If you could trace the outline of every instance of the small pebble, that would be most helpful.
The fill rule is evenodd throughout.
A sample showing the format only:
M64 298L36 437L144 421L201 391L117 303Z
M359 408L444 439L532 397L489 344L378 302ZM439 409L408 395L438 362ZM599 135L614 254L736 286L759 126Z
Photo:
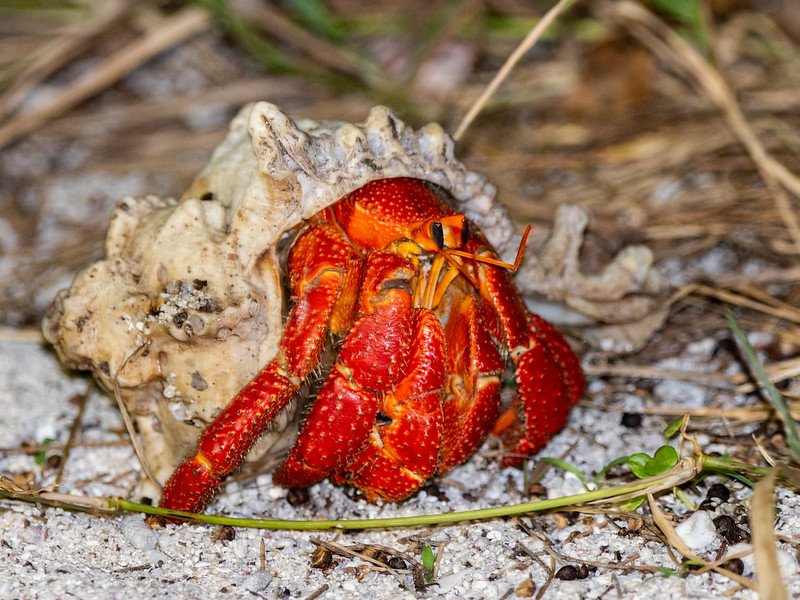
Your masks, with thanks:
M730 533L730 531L736 527L736 524L733 518L727 515L720 515L713 520L715 526L720 535L727 538Z
M515 593L518 597L522 597L526 598L533 597L536 591L537 587L531 578L527 578L518 584L515 589Z
M290 488L286 495L287 502L292 506L299 506L308 503L310 500L310 496L308 488Z
M215 539L219 541L231 541L235 539L235 530L232 526L221 526L216 535Z
M627 428L634 429L639 428L642 424L642 415L639 413L629 413L627 412L622 414L621 421L621 425Z
M264 571L259 571L244 577L240 585L246 590L256 596L261 596L261 592L267 589L273 579L272 575L268 572Z
M727 502L730 497L730 492L727 487L723 484L719 483L714 483L708 490L706 496L707 499L717 498L723 502Z
M713 520L707 511L696 511L684 521L675 527L675 531L678 535L688 547L694 550L701 550L711 544L717 537L717 529Z
M588 575L588 568L584 574L580 568L573 565L565 565L558 570L555 575L555 578L561 580L569 581L586 578Z
M750 533L746 530L737 526L733 518L727 515L722 515L714 518L714 525L719 534L731 545L750 541Z
M744 570L744 564L742 560L738 558L735 558L722 564L721 567L730 571L736 574L741 575Z
M135 548L139 550L150 550L155 548L158 540L158 534L148 527L144 520L135 518L126 518L119 525L119 530L129 543Z

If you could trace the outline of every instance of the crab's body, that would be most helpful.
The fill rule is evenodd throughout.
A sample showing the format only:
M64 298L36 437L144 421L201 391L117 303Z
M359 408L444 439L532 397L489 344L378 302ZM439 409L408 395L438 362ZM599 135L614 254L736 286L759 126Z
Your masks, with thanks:
M227 474L238 467L253 444L319 365L329 333L343 340L292 449L273 479L285 487L307 487L327 477L359 487L369 499L400 500L415 492L431 475L442 473L468 458L493 430L504 438L509 463L536 452L565 422L569 410L582 393L584 383L578 362L567 343L550 325L528 311L508 272L484 237L442 199L439 189L418 179L398 178L374 180L302 223L286 259L292 304L276 356L245 386L200 436L196 452L181 464L164 487L161 506L198 512L203 510ZM510 405L501 407L500 388L506 366L514 367L518 391Z

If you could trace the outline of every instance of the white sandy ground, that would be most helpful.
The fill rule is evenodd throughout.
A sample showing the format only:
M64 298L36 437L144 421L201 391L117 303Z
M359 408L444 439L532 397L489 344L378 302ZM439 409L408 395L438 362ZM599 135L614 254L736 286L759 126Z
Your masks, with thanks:
M151 530L140 515L101 518L7 501L0 503L0 598L305 598L323 589L318 598L515 598L517 586L529 577L539 588L545 583L551 559L542 543L508 519L442 527L350 533L328 532L298 533L237 529L232 541L214 541L219 527L198 525ZM284 490L273 488L267 475L241 489L230 489L209 510L232 515L301 519L393 516L469 509L521 502L522 472L515 469L500 469L490 457L481 454L439 483L446 500L423 492L401 505L375 506L351 499L345 491L326 483L311 489L311 503L295 508L286 503ZM14 447L50 438L64 444L78 407L70 398L85 391L87 379L62 371L51 352L37 343L0 342L0 447ZM130 447L79 447L85 442L124 439L121 419L112 399L96 391L90 397L77 440L66 466L62 491L86 495L131 495L140 470ZM622 536L606 515L563 520L552 516L524 517L524 523L547 537L556 551L572 559L557 562L556 567L590 561L676 567L662 544L635 535ZM643 428L629 430L620 425L620 413L583 406L574 411L568 426L541 454L563 457L587 472L595 472L614 458L637 451L653 452L660 444L664 418L645 416ZM756 595L717 575L666 577L630 570L599 568L580 581L552 581L545 598L752 598ZM334 558L339 564L325 571L311 567L312 537L343 544L374 543L419 555L419 541L442 548L435 586L416 592L410 575L369 572L360 560ZM800 597L796 552L800 538L800 504L795 494L779 489L777 532L794 543L780 543L783 571L793 597ZM717 401L706 391L692 384L667 382L656 385L648 402L689 407ZM0 473L7 475L34 472L37 484L51 484L55 471L36 464L31 455L5 450L0 453ZM595 381L588 394L592 402L632 412L642 408L644 401L631 390L610 389ZM551 497L581 491L576 477L551 469L542 481ZM693 540L702 556L714 559L721 544L719 536L701 526L709 520L699 518ZM713 368L712 342L690 348L687 360ZM661 505L685 518L686 508L667 497ZM709 481L687 492L694 502L702 501ZM733 501L717 509L740 518L741 510ZM748 490L727 481L738 497L747 497ZM752 558L747 558L744 575L752 575ZM263 539L266 560L261 565L260 548ZM725 449L706 443L707 451ZM727 397L726 404L745 400ZM522 546L542 562L532 559Z

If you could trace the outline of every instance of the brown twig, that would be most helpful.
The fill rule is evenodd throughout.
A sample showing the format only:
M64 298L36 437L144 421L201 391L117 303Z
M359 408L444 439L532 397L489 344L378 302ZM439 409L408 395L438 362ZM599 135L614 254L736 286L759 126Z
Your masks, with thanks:
M15 110L28 93L44 80L81 53L94 37L125 16L131 7L129 1L113 0L95 3L96 9L88 20L82 17L68 33L61 35L50 41L38 51L26 68L16 78L0 97L0 121Z
M752 590L756 589L755 585L750 581L741 576L731 571L720 566L715 566L707 561L696 555L683 541L675 531L669 520L663 512L658 506L652 494L648 492L647 497L653 518L656 524L663 533L671 545L682 555L686 558L697 562L705 566L708 566L718 573L734 581L739 584Z
M40 445L22 446L0 447L0 453L16 453L28 455L46 451L54 451L63 450L67 444L38 444ZM120 447L129 446L130 442L127 438L115 441L104 441L84 442L73 444L72 448L99 448Z
M54 486L57 490L61 485L66 464L69 458L71 450L75 441L88 401L89 396L94 389L94 383L90 379L85 391L80 397L78 410L72 422L69 432L68 438L63 448L61 459L56 472Z
M401 586L405 587L405 582L400 576L401 570L392 568L385 562L370 555L366 550L379 551L391 556L398 556L404 560L409 566L408 572L413 574L422 571L422 565L407 553L383 546L375 545L355 544L349 547L332 542L325 541L315 537L311 537L310 541L318 546L324 547L332 553L347 557L358 558L370 564L385 570L396 578ZM418 578L415 576L415 586Z
M330 588L328 584L324 584L307 596L305 600L315 600Z
M116 401L131 442L132 446L145 474L150 481L157 489L161 488L150 467L127 408L122 398L118 377L121 372L125 369L130 360L134 360L144 352L149 347L151 339L147 338L144 343L128 355L120 366L115 375L113 380L114 388L114 397Z
M164 20L161 25L137 41L127 46L108 57L97 67L84 75L49 101L17 116L0 127L0 148L29 133L44 123L108 87L133 69L169 48L207 29L211 23L207 11L194 7L186 7Z

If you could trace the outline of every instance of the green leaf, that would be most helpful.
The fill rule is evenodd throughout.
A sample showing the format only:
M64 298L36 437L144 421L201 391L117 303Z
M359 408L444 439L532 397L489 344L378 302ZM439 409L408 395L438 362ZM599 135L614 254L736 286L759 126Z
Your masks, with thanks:
M663 434L664 439L668 440L672 438L680 431L683 421L683 416L673 421L664 429Z
M46 436L40 445L45 448L41 450L34 455L34 460L37 465L43 465L47 459L47 452L46 447L50 445L54 440Z
M752 489L755 485L755 482L743 475L739 473L731 472L726 472L729 476L739 481L745 485Z
M637 510L646 500L646 496L642 495L617 503L618 508L622 511L629 512L633 512Z
M694 28L698 27L701 22L702 17L701 6L699 0L649 0L649 3L660 12L683 24Z
M330 40L339 41L343 38L343 31L331 14L325 5L321 0L287 0L287 4L302 22L303 24L321 34Z
M428 583L433 580L433 571L435 563L435 556L432 547L426 544L422 547L421 554L421 561L423 568L425 571L425 578Z
M687 37L704 52L708 52L709 36L702 9L702 0L646 0L648 4L657 12L671 19L675 24L673 28L679 33Z
M800 464L800 435L798 435L797 424L785 402L783 397L772 382L763 364L747 338L746 334L730 308L726 312L726 318L730 329L752 375L757 379L761 386L763 394L772 405L783 424L786 439L790 454L795 462Z
M677 464L679 459L677 451L672 446L664 445L657 449L653 458L645 463L644 469L648 476L658 475L668 470Z
M649 476L646 470L646 464L652 459L647 453L638 453L628 456L625 461L625 462L637 478L643 479Z

